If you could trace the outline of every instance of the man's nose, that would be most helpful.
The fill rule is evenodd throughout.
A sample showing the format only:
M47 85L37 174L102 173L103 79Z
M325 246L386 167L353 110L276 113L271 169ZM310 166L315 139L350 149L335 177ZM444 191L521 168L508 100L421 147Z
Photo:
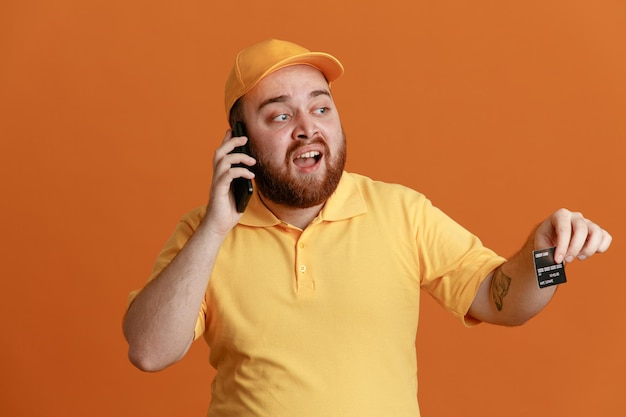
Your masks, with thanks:
M297 139L301 140L313 138L317 132L317 126L314 119L313 121L313 116L305 112L299 112L296 116L296 121L292 135L293 139Z

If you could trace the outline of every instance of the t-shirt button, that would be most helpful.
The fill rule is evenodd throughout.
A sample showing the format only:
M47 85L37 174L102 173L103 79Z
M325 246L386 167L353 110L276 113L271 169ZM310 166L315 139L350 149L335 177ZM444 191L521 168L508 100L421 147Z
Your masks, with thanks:
M299 271L303 273L305 272L307 268L306 267L305 265L301 265L299 268Z

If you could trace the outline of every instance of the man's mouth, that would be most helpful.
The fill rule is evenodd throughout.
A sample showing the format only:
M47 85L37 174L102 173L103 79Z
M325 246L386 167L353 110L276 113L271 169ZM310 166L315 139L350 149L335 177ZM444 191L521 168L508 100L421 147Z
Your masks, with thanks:
M300 168L308 168L312 167L320 160L322 156L319 151L309 151L304 153L297 156L294 160L294 164Z

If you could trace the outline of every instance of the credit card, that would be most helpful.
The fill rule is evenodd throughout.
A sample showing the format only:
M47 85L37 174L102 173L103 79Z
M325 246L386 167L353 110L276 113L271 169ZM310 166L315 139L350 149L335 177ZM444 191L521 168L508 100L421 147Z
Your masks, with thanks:
M556 247L545 249L533 251L533 257L536 275L539 288L543 288L564 283L566 282L566 277L563 263L556 263L554 260L554 254Z

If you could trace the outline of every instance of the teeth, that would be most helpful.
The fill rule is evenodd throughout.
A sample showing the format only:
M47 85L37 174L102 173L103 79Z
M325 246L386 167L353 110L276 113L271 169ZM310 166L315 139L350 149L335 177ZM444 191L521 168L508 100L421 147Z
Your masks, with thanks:
M316 151L310 151L298 156L297 159L303 158L312 158L316 157L320 155L320 152Z

